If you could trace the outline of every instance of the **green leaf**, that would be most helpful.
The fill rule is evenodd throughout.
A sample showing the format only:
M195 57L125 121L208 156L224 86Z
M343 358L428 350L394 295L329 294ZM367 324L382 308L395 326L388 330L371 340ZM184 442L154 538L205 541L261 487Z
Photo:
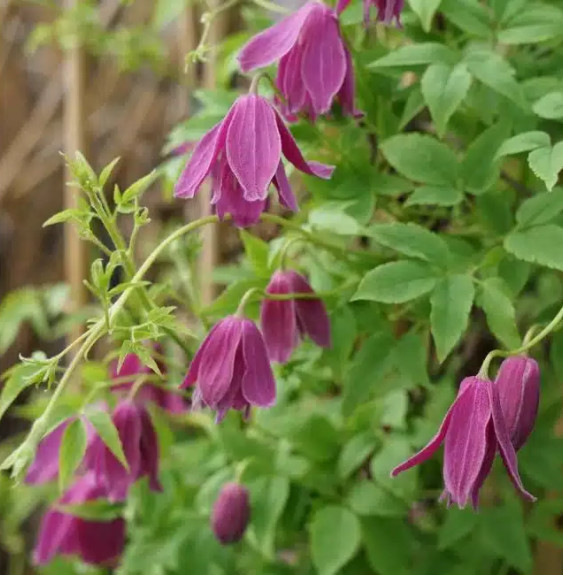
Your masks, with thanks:
M98 499L75 505L65 505L57 504L57 509L89 521L96 521L107 522L118 518L123 517L125 507L123 503L115 503L102 499Z
M399 261L381 265L367 273L362 280L352 300L368 300L386 303L404 303L427 293L433 289L437 281L436 275L430 266L422 263L410 261Z
M431 27L432 21L436 12L440 6L442 0L409 0L409 4L411 8L417 15L425 32L429 32Z
M340 435L330 420L321 415L315 414L306 420L304 424L298 427L291 436L291 440L299 452L305 455L310 459L316 461L327 461L333 459L336 455L339 449L340 439Z
M531 152L528 157L528 164L537 177L543 180L548 190L552 190L557 182L559 173L563 167L563 142L559 142L552 147L548 146L536 149Z
M2 387L0 394L0 420L20 394L28 387L36 383L35 378L39 370L37 366L23 363L24 364L18 364L13 367L4 374L6 380Z
M478 514L469 509L457 509L453 507L449 509L444 522L441 526L438 533L438 549L443 550L453 547L475 530L478 520Z
M421 87L424 98L435 124L438 135L442 137L446 130L448 121L464 99L471 84L472 77L465 64L461 63L453 67L445 64L435 64L428 67L421 80Z
M420 336L413 332L409 332L400 339L393 351L393 358L396 366L400 373L412 383L412 387L429 385L427 362L427 348L424 342Z
M96 410L93 408L86 412L87 419L92 425L104 443L121 464L128 470L129 466L127 459L124 453L122 443L117 430L110 416L107 412L100 410Z
M66 489L79 466L85 454L87 443L87 436L85 427L81 418L77 418L70 423L64 431L61 442L59 453L59 487L62 492Z
M431 329L436 347L438 359L441 363L445 359L467 328L468 321L474 297L474 287L471 276L466 275L452 275L441 280L433 291L431 298Z
M346 443L343 448L338 459L337 468L339 476L342 480L346 479L364 463L373 452L377 444L376 438L372 432L366 432L355 436Z
M559 270L563 270L563 238L563 228L552 224L543 225L511 233L504 239L504 248L519 259L529 262L538 264Z
M121 158L117 157L104 167L100 175L99 180L99 185L101 189L103 189L118 162Z
M46 227L60 223L64 223L70 220L75 220L80 221L90 217L89 212L83 210L78 208L72 208L56 213L43 223L43 227Z
M332 505L324 507L317 511L310 526L312 559L319 575L334 575L356 554L361 542L361 527L357 516L345 508Z
M526 200L520 205L516 214L516 220L521 227L526 227L544 224L556 218L563 210L563 188L557 188L549 193L542 193Z
M542 118L549 119L558 119L563 118L563 92L559 91L547 94L538 100L533 106L533 111Z
M411 562L411 552L414 540L406 522L398 518L377 518L362 519L363 540L369 562L374 572L380 575L408 575L412 573Z
M457 58L456 54L449 48L443 44L435 43L422 43L404 46L369 64L367 68L374 69L389 67L409 67L437 63L445 63L454 64Z
M268 263L269 251L269 247L267 243L261 239L241 229L240 234L244 247L246 256L251 264L254 271L259 277L269 277L270 275Z
M475 194L481 194L495 184L498 178L500 162L495 155L508 133L508 125L504 122L500 122L485 130L472 142L468 148L464 159L461 165L461 176L463 179L465 189Z
M499 278L489 278L480 285L480 291L478 301L480 306L485 312L488 324L491 330L494 334L503 344L506 348L511 349L518 347L521 341L516 324L515 311L511 298L508 293L503 281Z
M455 187L457 178L457 158L450 148L429 136L417 134L401 134L384 141L381 147L383 153L388 162L400 173L413 180L428 184L450 186Z
M515 136L505 141L498 150L496 154L497 157L501 157L511 155L533 150L543 147L550 146L550 137L547 133L540 131L530 131Z
M468 34L482 38L489 38L492 32L493 24L490 20L489 13L482 4L475 0L442 0L440 11L445 15L447 19L453 23L459 28Z
M401 223L392 223L390 224L375 224L369 227L366 231L367 234L381 244L407 256L421 259L426 261L443 265L447 265L449 257L449 251L447 246L440 236L422 227L412 223L405 224Z
M524 110L528 111L528 105L523 92L522 88L514 78L515 74L514 70L506 60L502 56L495 52L483 48L474 50L468 53L464 59L471 73L481 82L499 94L507 98Z
M459 204L463 199L463 193L461 190L451 187L425 186L421 186L415 190L413 194L411 194L405 204L406 206L419 205L438 205L447 207Z
M332 233L342 235L359 235L362 230L361 226L356 219L344 211L342 207L337 204L333 203L324 205L311 211L309 215L309 222L312 227L322 230L330 231Z
M409 507L399 498L392 493L385 489L368 480L364 479L355 483L350 490L347 499L347 503L354 512L361 517L366 516L397 517L405 517L409 511Z
M120 203L124 205L128 204L145 192L147 188L151 185L158 175L157 171L153 170L152 172L133 183L132 185L123 192Z
M261 279L243 280L232 283L208 306L202 310L202 315L226 315L234 312L237 308L241 299L247 291L253 288L261 288L266 286L263 278Z

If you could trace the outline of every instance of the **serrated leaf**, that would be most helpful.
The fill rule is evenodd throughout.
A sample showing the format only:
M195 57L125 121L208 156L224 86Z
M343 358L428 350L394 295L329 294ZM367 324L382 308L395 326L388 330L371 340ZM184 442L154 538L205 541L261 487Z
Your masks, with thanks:
M419 262L407 261L399 261L381 265L367 273L362 280L357 291L352 298L352 301L361 300L368 300L386 303L404 303L427 293L433 289L437 281L436 275L430 266Z
M549 119L558 119L563 118L563 92L559 91L547 94L538 100L533 106L533 111L542 118Z
M516 220L521 227L524 227L544 224L556 218L563 210L563 188L557 188L552 191L539 194L524 201L517 210L516 216Z
M361 527L357 516L345 508L333 504L322 508L317 511L310 526L312 560L319 575L334 575L356 554L361 542Z
M435 64L428 67L421 80L421 90L435 124L438 135L442 137L445 133L448 121L466 96L471 84L472 77L465 64L461 63L453 67L445 64Z
M117 430L110 416L106 411L91 409L86 414L86 418L92 425L104 443L121 464L129 471L129 465L127 459L124 453L122 444Z
M447 265L449 255L449 251L447 246L440 236L422 227L412 223L405 224L401 223L392 223L390 224L375 224L369 227L366 232L369 236L373 238L379 243L398 252L408 256L443 265Z
M59 451L59 475L58 473L60 491L64 491L69 484L80 464L85 454L87 443L87 434L82 420L78 418L69 423L63 433Z
M409 0L409 4L411 8L417 15L425 32L429 32L434 16L440 5L442 0Z
M18 364L7 371L4 375L6 380L2 387L0 394L0 420L5 413L21 393L28 387L35 383L33 376L37 373L37 367L32 365Z
M514 306L505 286L500 278L489 278L480 285L480 291L478 300L486 315L488 325L493 333L503 344L508 349L513 349L519 346L521 340L516 324L515 311Z
M456 53L443 44L435 43L422 43L404 46L369 64L368 68L375 69L389 67L409 67L437 63L446 63L453 64L457 59Z
M442 0L440 11L445 15L447 19L453 23L459 28L470 35L488 39L492 31L493 23L490 18L490 14L482 4L476 0Z
M525 230L513 232L505 238L504 243L505 249L521 260L546 266L554 269L563 270L563 228L552 224L548 224L541 226L533 227Z
M539 148L532 151L528 157L528 164L537 177L543 180L548 190L552 190L557 182L559 173L563 167L563 142L559 142L552 147L550 146Z
M427 135L413 134L401 134L384 141L381 148L386 159L397 171L413 180L432 185L456 186L457 177L457 160L453 151L444 144Z
M508 155L512 155L533 150L541 147L550 146L551 141L549 134L541 131L530 131L515 136L505 141L498 150L496 154L497 157L503 157Z
M437 284L431 296L431 330L435 342L439 363L444 360L466 330L475 293L473 282L471 276L459 274L446 277Z
M409 197L405 204L406 206L419 205L438 205L447 207L456 205L462 201L464 196L461 190L451 187L425 186L421 186L414 191Z

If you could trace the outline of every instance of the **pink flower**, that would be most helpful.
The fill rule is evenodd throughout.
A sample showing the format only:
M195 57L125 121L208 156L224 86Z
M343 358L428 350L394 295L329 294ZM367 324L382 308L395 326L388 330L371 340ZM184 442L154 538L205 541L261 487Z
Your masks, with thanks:
M193 399L194 406L202 403L217 411L217 421L221 421L230 408L248 412L251 405L266 407L274 405L276 397L276 386L262 334L251 320L229 315L214 326L196 353L181 388L185 388L197 383L197 387Z
M261 308L261 327L270 357L274 361L285 363L290 357L300 338L307 335L318 345L322 347L331 347L330 322L324 304L321 299L297 299L291 300L281 300L267 299L263 300ZM268 294L284 294L295 293L310 294L314 292L305 278L293 270L275 272L266 290Z
M145 382L137 392L136 397L136 401L153 403L169 413L176 414L184 412L188 407L187 402L178 394L153 384ZM112 391L123 391L128 392L140 376L154 374L150 367L146 366L136 354L127 354L119 370L117 368L117 360L112 363L110 367L110 376L114 379L118 379L127 378L127 380L112 386ZM166 366L161 362L157 362L162 373L166 373ZM155 347L155 350L160 351L160 347Z
M346 115L359 115L354 106L354 73L350 54L341 36L336 11L320 2L314 0L309 2L300 9L250 40L242 49L239 55L239 60L242 71L247 72L254 69L267 66L279 60L279 67L276 82L277 87L285 99L284 112L290 116L303 112L313 119L329 111L335 99L339 100Z
M333 167L314 162L306 162L291 134L276 110L265 98L255 94L238 97L224 119L207 133L197 145L176 186L175 195L182 198L193 198L208 175L213 174L215 182L212 201L221 217L226 213L231 213L237 225L243 226L256 221L266 206L269 186L273 183L278 191L281 203L293 211L297 211L297 203L287 178L281 157L282 153L299 171L327 179L332 175Z
M367 26L370 19L370 10L373 5L377 8L377 20L390 26L394 19L398 27L401 25L400 20L400 16L404 6L404 0L363 0L364 12L364 20ZM349 4L351 0L338 0L336 10L339 15Z
M250 518L250 507L248 490L243 486L235 482L225 484L221 490L214 504L211 519L211 523L212 529L218 541L224 545L240 541L244 534Z
M108 498L113 501L120 501L126 498L130 487L137 479L148 475L150 488L155 491L162 490L158 477L159 455L158 439L149 414L144 406L130 400L122 400L116 407L112 415L113 422L118 432L125 456L128 462L129 470L124 467L108 448L99 436L95 438L88 450L86 458L88 468L92 470L97 481L105 488Z
M425 461L431 457L443 442L445 446L443 473L445 488L442 498L463 508L470 498L474 508L478 506L479 492L491 469L495 455L498 449L506 469L513 484L523 498L532 501L536 499L523 487L518 471L516 454L507 429L496 386L491 381L472 376L463 380L456 399L448 411L437 433L423 449L391 471L393 476Z
M89 520L74 516L66 511L58 510L56 506L49 509L42 519L38 538L34 553L34 560L36 564L42 565L48 563L57 555L78 556L86 563L98 565L115 566L123 550L125 542L125 523L123 519L117 518L109 521ZM106 497L105 489L95 480L93 473L88 473L77 481L63 496L60 500L60 505L78 505Z

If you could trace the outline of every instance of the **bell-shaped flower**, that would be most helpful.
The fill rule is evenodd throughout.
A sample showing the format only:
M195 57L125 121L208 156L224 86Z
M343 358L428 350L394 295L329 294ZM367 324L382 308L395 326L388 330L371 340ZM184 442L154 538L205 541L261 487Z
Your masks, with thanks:
M243 486L238 483L233 482L224 485L221 490L213 506L211 518L211 527L217 539L221 544L226 545L240 541L243 536L250 519L250 507L248 490Z
M443 496L449 504L454 503L463 508L470 499L475 509L478 505L479 491L491 469L495 455L498 450L511 480L515 487L523 498L533 501L534 497L526 491L521 481L518 471L516 454L506 426L496 387L490 380L485 380L478 377L469 377L462 381L457 397L447 413L437 433L423 449L392 470L392 476L428 460L444 442L444 454L443 473L445 488Z
M117 518L106 521L85 519L74 515L69 511L65 510L64 506L80 505L88 502L106 498L106 491L96 480L93 473L87 473L76 482L63 496L58 503L47 511L42 520L34 553L34 563L41 565L48 563L57 555L74 556L79 557L84 563L112 567L116 565L123 551L125 542L125 521L121 518Z
M364 16L364 21L366 25L369 24L371 7L375 7L377 10L377 20L387 25L391 25L394 20L397 26L401 26L400 18L404 5L404 0L363 0ZM349 4L351 0L338 0L336 10L339 15Z
M127 354L119 370L117 360L110 364L110 375L113 380L118 380L120 381L111 387L112 391L117 392L123 391L128 392L138 379L144 375L148 376L155 375L151 368L144 364L142 360L135 354ZM186 411L188 404L179 394L148 382L144 382L136 394L136 402L145 402L157 404L161 409L173 414L178 414ZM159 368L162 373L166 373L166 366L161 362L157 362ZM155 351L160 351L159 347L155 345Z
M228 316L217 323L204 340L194 357L182 386L184 388L198 383L192 399L194 408L202 404L209 407L217 412L216 420L221 421L230 409L241 410L248 414L250 406L269 407L275 403L276 395L276 384L270 365L267 351L262 334L251 320L236 316Z
M522 355L505 359L502 363L496 378L495 383L498 392L500 403L509 435L515 450L519 450L527 440L534 426L539 406L540 380L539 367L535 359Z
M287 362L300 339L307 335L318 345L322 347L330 347L331 343L330 323L323 301L318 298L300 298L280 300L265 298L261 306L261 327L269 354L271 360L283 363ZM307 281L303 276L292 270L283 271L279 270L274 273L266 289L266 293L274 295L297 294L314 294L313 290Z
M126 498L130 486L138 479L145 476L149 477L149 485L152 490L158 491L162 489L158 478L159 456L158 438L149 414L143 404L126 399L119 402L112 415L113 422L118 432L124 454L128 464L128 469L119 461L98 435L87 451L86 459L88 468L92 470L98 481L103 485L106 490L108 498L112 501L120 501Z
M300 9L251 39L242 49L238 58L243 72L267 66L279 60L276 85L285 100L283 108L288 118L302 112L314 120L317 116L329 112L335 99L339 101L346 115L359 115L354 106L355 95L353 66L350 55L341 35L337 15L333 9L318 1L314 0L308 2Z
M293 138L276 109L264 98L254 93L238 97L224 119L208 132L197 145L176 185L175 197L193 198L207 176L213 174L215 182L212 201L221 217L229 211L239 226L254 223L265 208L270 184L274 185L278 191L282 204L293 210L297 210L297 203L286 174L281 157L282 153L299 171L327 179L332 175L333 167L314 162L306 162Z

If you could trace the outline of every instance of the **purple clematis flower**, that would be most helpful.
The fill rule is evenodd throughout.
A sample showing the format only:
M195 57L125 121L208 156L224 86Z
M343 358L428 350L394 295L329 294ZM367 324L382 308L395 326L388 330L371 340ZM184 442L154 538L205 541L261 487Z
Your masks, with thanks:
M221 421L231 408L248 412L251 406L268 407L275 403L276 395L275 380L269 363L267 351L262 334L251 320L235 316L228 316L214 326L202 344L194 357L182 387L186 388L198 382L193 398L194 407L199 404L203 404L217 411L217 422Z
M261 322L262 330L271 360L283 363L287 362L298 343L299 339L307 335L318 345L322 347L330 347L331 343L330 323L323 301L318 298L297 299L293 300L280 300L264 299L261 306ZM288 294L293 293L314 294L313 290L305 278L293 270L275 271L265 291L270 294Z
M212 529L218 541L224 545L240 541L244 534L250 518L250 507L248 490L243 486L238 483L231 482L224 485L221 490L214 504L211 519L211 523Z
M279 60L279 65L276 85L286 101L283 106L284 112L290 119L302 111L313 120L319 115L327 113L331 108L335 99L339 100L344 113L348 115L362 115L355 110L354 72L350 54L341 36L336 11L320 2L314 0L309 2L300 9L251 39L242 49L238 58L243 72L267 66Z
M238 98L224 119L207 133L197 145L176 186L175 196L183 198L193 198L208 175L213 174L215 182L212 201L221 217L229 211L238 226L244 226L257 221L261 213L266 207L269 186L273 183L278 191L281 203L292 211L297 211L297 202L287 178L281 157L282 153L296 168L305 173L327 179L331 177L334 168L315 162L307 162L302 155L293 137L276 110L266 99L256 94L249 94Z
M507 429L496 386L489 380L485 380L478 377L470 377L463 380L456 399L448 411L437 433L424 448L391 471L393 476L425 461L431 457L443 442L445 446L443 472L445 487L442 497L450 504L454 503L463 508L470 498L474 508L478 507L479 491L491 469L495 455L498 449L511 480L522 497L531 501L536 500L523 486L518 471L516 454Z
M404 7L404 0L363 0L364 14L364 21L366 25L369 23L370 17L370 11L372 6L377 7L377 20L387 25L391 25L394 19L397 26L401 26L400 19L401 13ZM338 0L336 10L339 15L349 4L351 0Z
M42 520L38 538L34 553L34 560L36 564L42 565L48 563L57 555L78 556L86 563L111 567L116 565L123 550L125 542L125 523L123 519L117 518L109 521L89 520L75 516L54 506L47 511ZM98 483L92 473L88 473L78 480L63 496L60 500L60 505L78 505L106 497L106 493L102 486Z
M137 392L136 397L136 402L144 402L153 403L157 405L162 409L172 414L177 414L185 412L188 407L187 402L178 394L148 382L143 384ZM136 354L127 354L119 370L117 368L118 361L114 361L110 367L110 376L114 379L118 379L127 378L127 380L112 386L112 391L116 392L123 391L128 392L139 377L145 374L152 376L153 372L150 367L146 366ZM162 373L166 373L166 366L161 362L157 362ZM155 349L160 350L157 346Z
M523 355L508 358L503 361L496 378L495 382L507 429L516 452L524 445L533 429L539 407L540 375L539 366L535 360Z
M111 501L121 501L125 499L131 485L141 477L148 476L150 488L159 492L162 488L158 479L159 454L158 439L149 414L142 404L127 399L119 402L112 415L112 419L118 432L125 456L128 462L129 470L124 467L97 435L88 450L86 457L88 468L92 470L99 483L104 486L108 497Z

